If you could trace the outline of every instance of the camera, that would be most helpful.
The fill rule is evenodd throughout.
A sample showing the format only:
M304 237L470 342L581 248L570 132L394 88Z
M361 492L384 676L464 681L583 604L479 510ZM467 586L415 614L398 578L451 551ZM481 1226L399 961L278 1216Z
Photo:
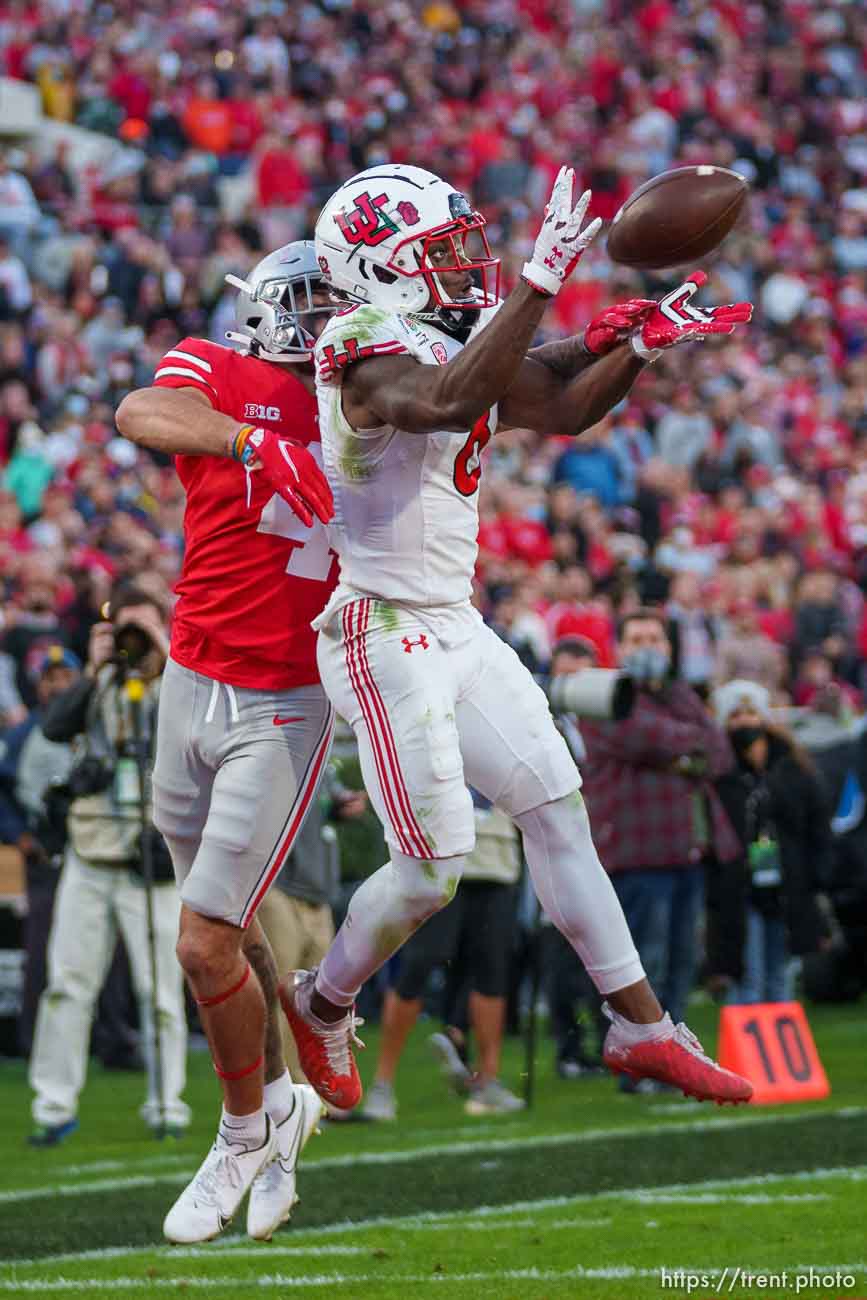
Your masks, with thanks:
M94 755L86 755L71 769L66 784L70 799L75 799L101 793L108 789L112 783L112 770L108 763Z
M569 713L589 719L622 721L631 715L635 700L636 688L633 679L620 671L600 668L585 668L575 673L554 677L548 685L548 697L554 713Z
M116 664L134 669L142 662L153 646L153 641L140 627L130 624L114 628L114 660Z

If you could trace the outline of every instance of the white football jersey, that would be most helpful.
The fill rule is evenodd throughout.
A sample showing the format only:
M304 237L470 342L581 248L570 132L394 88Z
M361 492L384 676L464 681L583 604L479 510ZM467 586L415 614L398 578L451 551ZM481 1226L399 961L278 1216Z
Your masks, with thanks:
M329 528L331 544L340 558L340 585L315 626L324 626L340 606L360 593L414 609L444 641L458 641L471 634L478 617L469 603L477 552L480 457L496 428L496 405L468 431L413 434L388 425L360 431L352 428L344 417L341 396L342 373L346 366L367 356L408 354L426 366L444 365L465 346L430 323L365 304L348 308L331 318L317 342L315 357L320 433L325 471L334 495L335 515ZM482 311L467 341L483 329L499 306Z

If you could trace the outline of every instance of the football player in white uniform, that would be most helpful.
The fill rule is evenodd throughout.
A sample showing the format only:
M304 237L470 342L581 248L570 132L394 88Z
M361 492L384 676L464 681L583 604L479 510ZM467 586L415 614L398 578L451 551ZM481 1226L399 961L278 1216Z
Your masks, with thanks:
M590 193L573 205L573 172L561 169L521 282L502 305L498 296L499 263L488 249L484 219L441 178L413 166L383 164L353 177L328 201L316 226L316 251L322 273L348 307L332 317L316 344L317 384L324 465L336 501L330 536L341 562L341 582L317 622L321 679L335 707L355 730L367 789L385 829L391 857L354 895L346 919L317 972L294 972L279 990L307 1078L326 1100L343 1109L356 1105L362 1092L352 1050L356 992L424 920L451 899L475 839L471 784L518 823L535 888L546 912L575 948L606 1002L611 1024L603 1056L612 1069L668 1082L701 1099L747 1101L752 1085L709 1060L690 1031L663 1012L644 974L615 893L595 851L575 765L553 722L544 695L515 654L482 620L469 601L476 554L480 455L499 423L550 433L578 433L597 422L662 350L687 339L730 331L752 313L748 303L702 311L690 303L703 278L698 272L659 304L641 300L619 305L592 322L583 337L527 352L538 322L600 226L598 219L582 230Z

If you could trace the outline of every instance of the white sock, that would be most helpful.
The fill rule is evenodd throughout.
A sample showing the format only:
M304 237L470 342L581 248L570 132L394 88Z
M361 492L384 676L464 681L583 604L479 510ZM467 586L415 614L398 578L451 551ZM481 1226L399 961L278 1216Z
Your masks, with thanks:
M580 790L519 815L514 819L522 833L524 851L534 888L546 913L577 952L599 992L604 996L644 979L644 972L616 893L600 861L592 839L589 819Z
M267 1129L266 1124L266 1112L264 1106L258 1110L245 1116L236 1116L229 1114L223 1106L218 1133L225 1142L232 1145L240 1145L251 1151L264 1143Z
M287 1068L280 1077L264 1086L264 1108L275 1124L281 1124L293 1113L296 1102L295 1089Z
M629 1042L656 1041L663 1041L674 1033L674 1026L670 1016L666 1011L659 1021L648 1023L639 1023L630 1021L615 1011L608 1002L604 1002L602 1008L604 1013L618 1030L619 1035Z

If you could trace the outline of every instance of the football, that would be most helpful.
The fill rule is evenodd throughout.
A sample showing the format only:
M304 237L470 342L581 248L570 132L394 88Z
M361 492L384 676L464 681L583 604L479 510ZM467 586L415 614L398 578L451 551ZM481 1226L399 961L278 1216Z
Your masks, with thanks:
M677 168L652 178L631 195L614 217L607 239L607 251L614 262L637 269L652 270L674 267L700 259L717 248L735 224L744 206L749 188L745 178L732 170L707 164Z

